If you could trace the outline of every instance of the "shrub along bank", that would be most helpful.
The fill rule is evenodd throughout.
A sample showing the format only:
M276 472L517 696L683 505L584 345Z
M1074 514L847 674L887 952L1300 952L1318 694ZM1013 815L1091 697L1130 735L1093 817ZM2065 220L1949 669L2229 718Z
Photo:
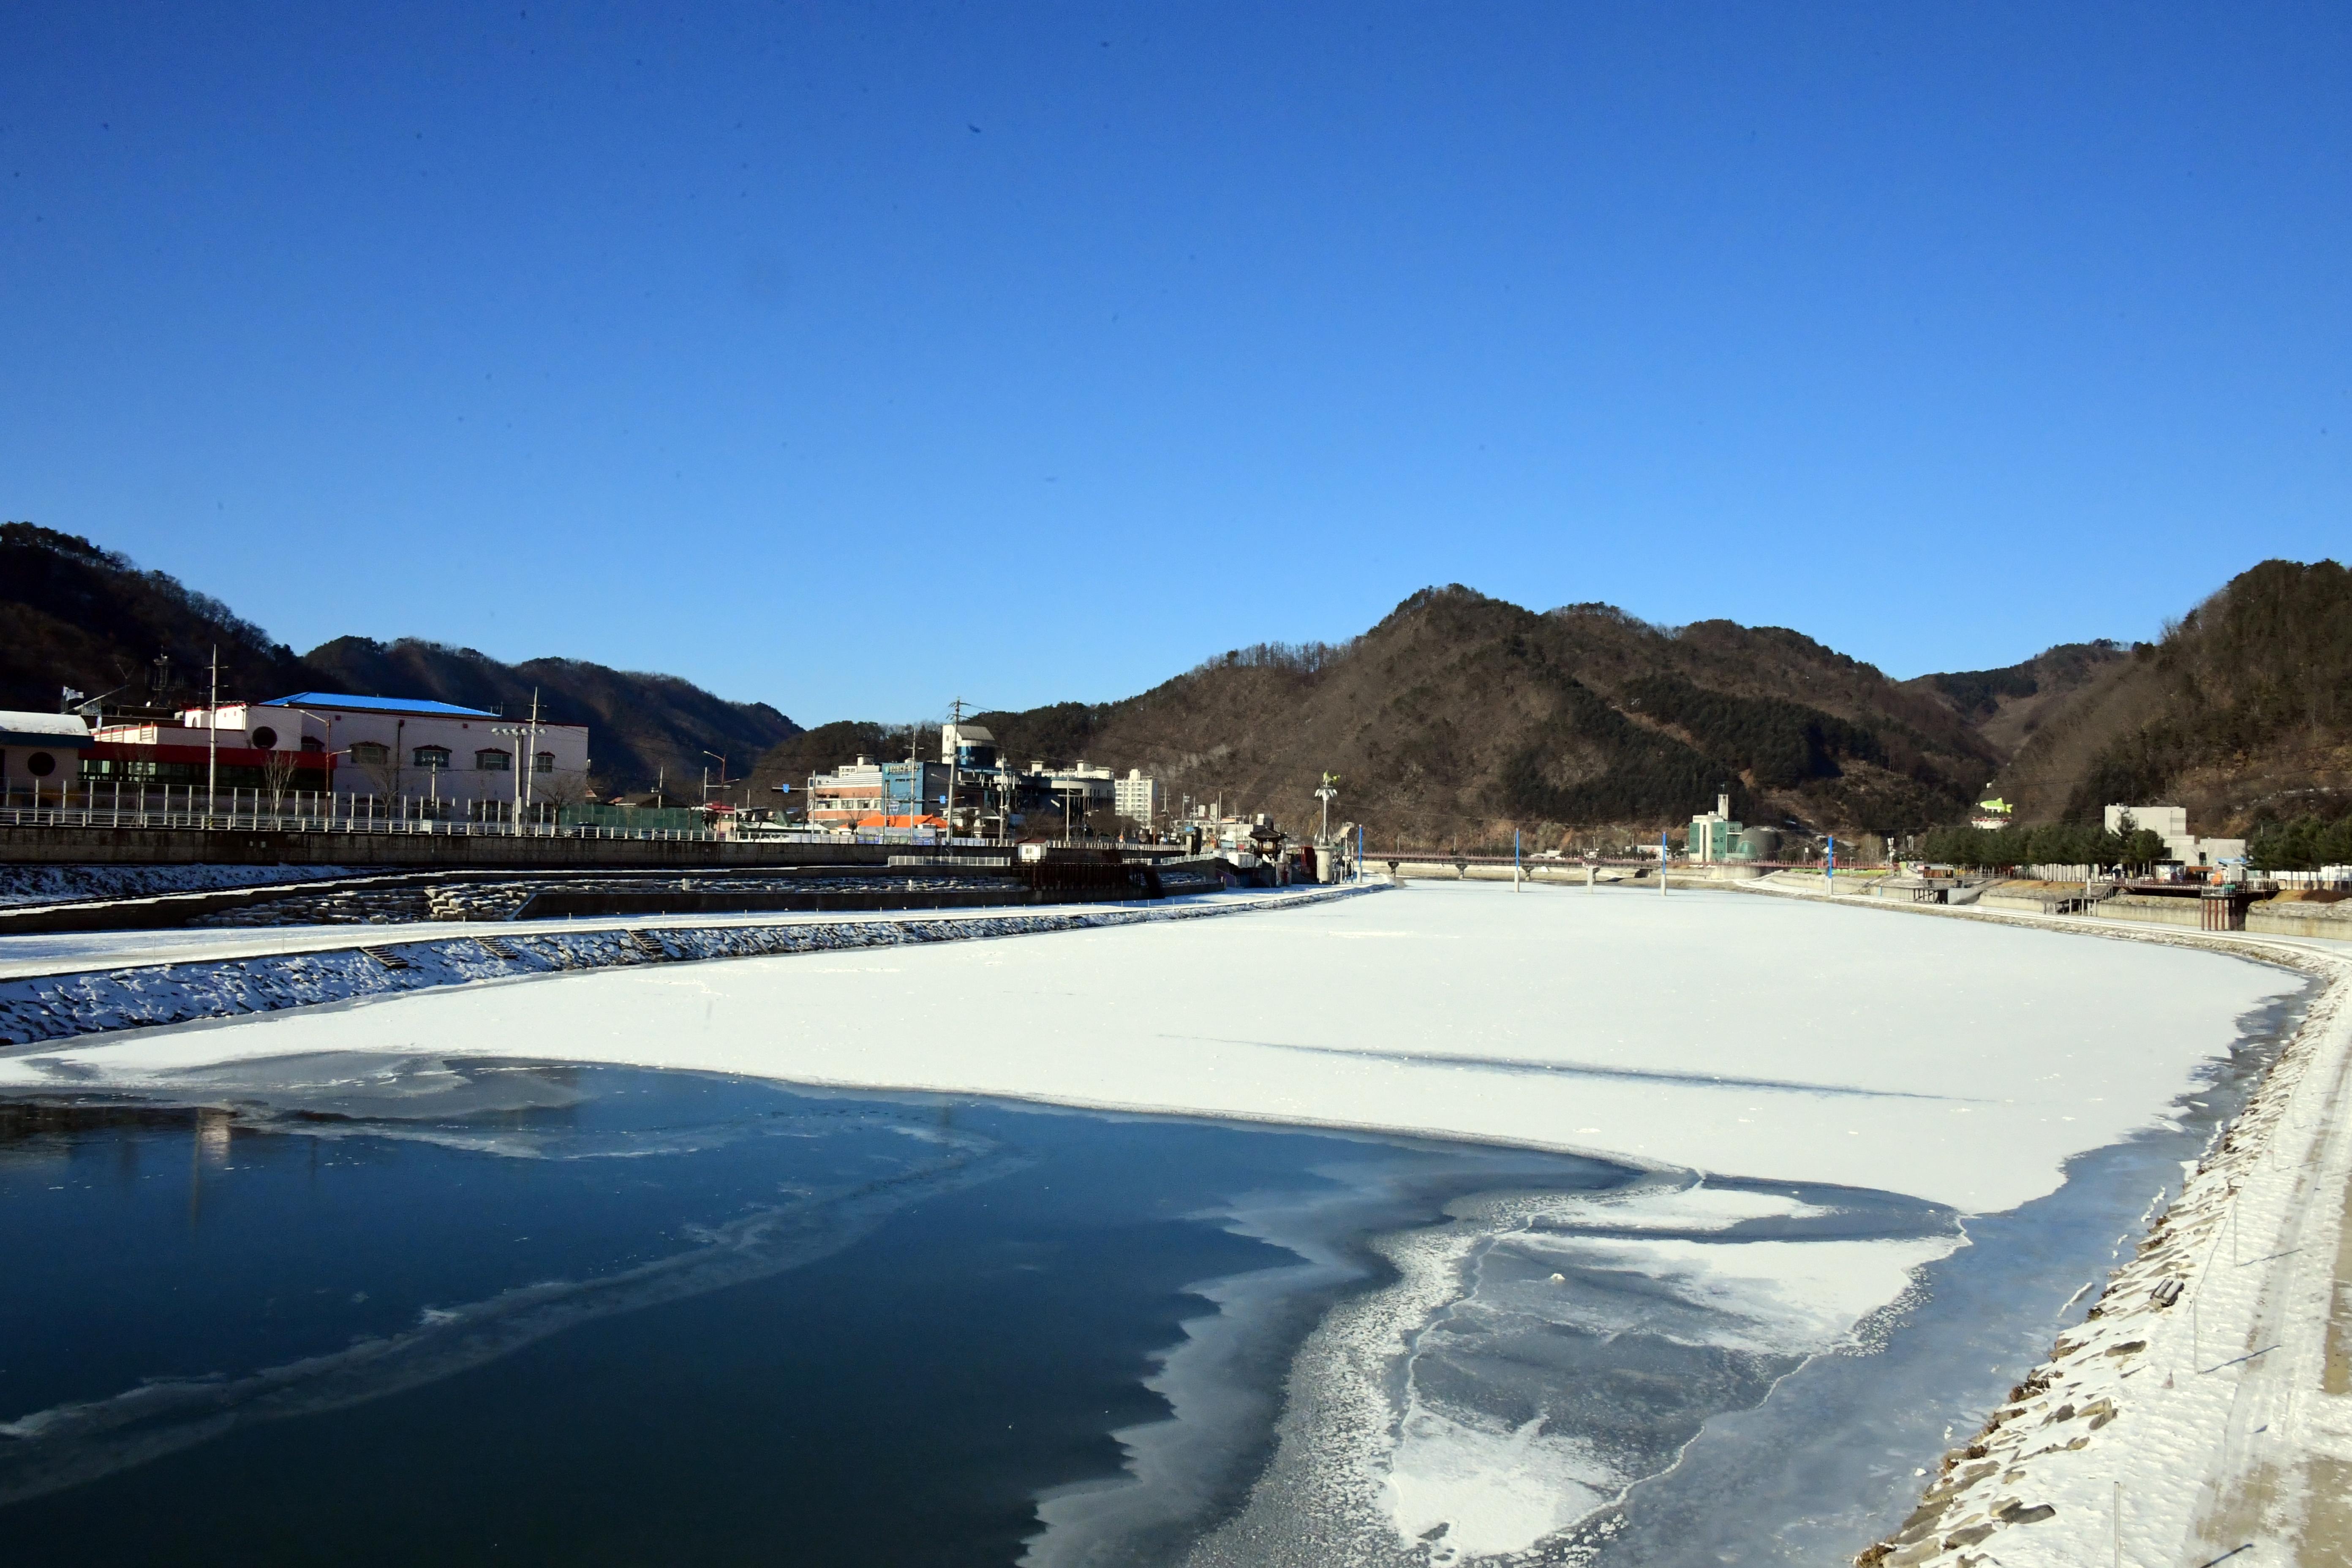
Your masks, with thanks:
M1937 829L1927 835L1921 848L1925 858L1936 863L1986 869L2042 864L2086 865L2143 870L2166 856L2166 844L2159 835L2142 827L2118 833L2085 824L2062 823L2015 825L1991 831L1965 826Z

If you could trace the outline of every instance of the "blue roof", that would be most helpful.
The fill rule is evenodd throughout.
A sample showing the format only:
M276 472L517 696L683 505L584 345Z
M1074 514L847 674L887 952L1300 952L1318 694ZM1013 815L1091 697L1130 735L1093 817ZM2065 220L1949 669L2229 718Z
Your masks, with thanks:
M303 692L273 700L257 706L319 707L387 712L489 718L499 715L482 710L426 700L389 698L320 692Z

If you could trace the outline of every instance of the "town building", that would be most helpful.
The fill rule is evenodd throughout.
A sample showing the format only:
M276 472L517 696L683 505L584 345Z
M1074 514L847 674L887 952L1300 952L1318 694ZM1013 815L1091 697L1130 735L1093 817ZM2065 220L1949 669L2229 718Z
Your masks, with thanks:
M968 773L994 773L998 768L999 751L992 731L983 727L967 722L952 721L942 725L940 762Z
M1722 793L1713 812L1693 816L1688 828L1686 847L1690 860L1705 863L1768 859L1779 849L1778 831L1764 827L1749 828L1729 817L1730 796Z
M1050 769L1044 762L1033 759L1024 772L1010 775L1017 811L1026 816L1046 814L1055 826L1075 832L1093 813L1116 809L1116 780L1110 769L1091 766L1082 758L1070 767Z
M80 775L80 760L93 743L90 728L80 716L69 713L0 711L0 797L13 803L40 797L58 799L68 787L76 784Z
M362 797L512 805L520 789L533 804L557 805L585 798L589 763L587 727L523 720L433 700L306 692L266 701L185 709L175 724L144 721L102 725L96 731L82 773L93 783L171 788L203 787L209 770L219 790L264 789L271 793L324 791ZM518 757L530 770L528 779L519 776Z
M1126 778L1115 781L1114 804L1117 814L1147 827L1155 824L1162 809L1164 799L1160 785L1156 779L1144 776L1139 769L1131 768Z
M2128 816L2131 829L2153 831L2167 843L2167 858L2187 866L2218 866L2227 862L2243 862L2247 843L2242 839L2199 838L2189 831L2186 808L2173 805L2128 805L2116 804L2104 807L2104 827L2110 833L2125 832L2124 820Z
M949 763L925 761L879 762L862 754L852 763L811 775L805 786L809 826L834 830L941 829L946 826L942 811L948 789Z
M100 722L81 763L81 778L110 800L117 791L161 790L177 795L213 788L221 793L254 791L275 797L351 787L335 780L323 725L281 715L247 719L246 705L222 706L217 729L205 723L205 710L186 710L176 723L151 721Z
M430 797L445 801L514 802L519 771L528 764L524 793L534 804L584 800L591 761L587 726L548 722L429 700L306 692L255 705L242 714L226 704L221 710L223 727L236 728L239 716L253 725L279 727L295 715L323 731L324 750L336 764L339 786L347 792Z

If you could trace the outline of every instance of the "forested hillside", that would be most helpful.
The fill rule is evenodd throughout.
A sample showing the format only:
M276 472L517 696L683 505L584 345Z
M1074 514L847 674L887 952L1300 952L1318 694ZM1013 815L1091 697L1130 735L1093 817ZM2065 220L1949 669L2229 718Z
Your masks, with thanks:
M2099 641L2057 645L2031 659L2003 668L1933 674L1904 683L1909 687L1928 691L1951 706L1999 755L2009 757L2042 729L2048 717L2089 684L2116 676L2129 652L2116 641Z
M542 658L509 666L478 652L404 639L387 645L356 637L339 638L300 657L218 602L80 538L22 522L0 523L0 707L54 712L65 685L105 700L109 712L143 704L165 708L205 700L209 651L218 646L223 700L267 700L305 689L425 698L514 713L526 712L536 686L546 719L591 725L593 784L605 791L647 789L663 769L674 784L699 778L706 751L726 755L735 773L800 729L771 706L729 701L672 676L627 672L570 658Z
M1988 783L2017 803L2021 822L2095 822L2105 802L2186 804L2199 833L2265 835L2299 858L2326 850L2352 805L2352 575L2339 563L2269 561L2239 576L2151 645L2063 643L2020 665L1900 681L1789 629L1713 621L1664 629L1595 603L1536 613L1457 585L1420 591L1364 635L1342 645L1265 645L1226 652L1133 699L981 714L1010 760L1144 768L1183 799L1307 820L1322 773L1340 775L1340 814L1389 841L1499 845L1517 827L1540 844L1646 837L1729 795L1744 820L1827 830L1912 832L1958 820ZM728 701L680 679L554 657L509 665L476 651L405 639L339 638L299 657L223 605L78 537L16 521L0 526L0 705L53 710L65 685L121 708L201 701L207 653L219 647L224 698L260 699L306 689L423 697L519 714L539 690L544 718L592 726L596 787L641 792L665 774L679 796L721 757L753 805L772 804L771 787L856 757L930 754L935 737L920 727L844 721L806 731L770 705Z
M2187 805L2198 832L2237 836L2302 818L2330 821L2352 807L2352 573L2333 560L2309 563L2270 560L2246 572L2181 618L2164 637L2100 672L2051 715L2012 759L2000 780L2031 816L2092 821L2105 802L2160 802Z
M203 700L210 650L219 649L223 691L238 696L276 695L304 684L303 667L296 654L217 601L192 591L163 573L142 571L128 559L81 538L24 522L0 523L0 708L56 712L64 686L93 698L113 692L118 702Z
M1874 831L1921 828L1956 816L2000 760L1946 700L1906 687L1793 631L1708 621L1670 632L1596 604L1538 614L1454 585L1418 593L1364 636L1345 645L1235 649L1132 700L980 715L1013 758L1144 767L1181 797L1273 811L1293 824L1308 819L1321 773L1341 775L1341 813L1386 840L1504 843L1515 826L1546 844L1573 836L1647 836L1711 806L1721 790L1748 820Z

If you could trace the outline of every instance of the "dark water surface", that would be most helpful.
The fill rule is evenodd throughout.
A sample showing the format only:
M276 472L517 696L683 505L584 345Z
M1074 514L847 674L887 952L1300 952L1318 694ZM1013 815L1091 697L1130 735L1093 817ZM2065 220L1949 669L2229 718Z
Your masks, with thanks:
M11 1563L1008 1563L1021 1556L1041 1493L1121 1474L1118 1430L1168 1415L1142 1380L1209 1307L1188 1284L1286 1267L1302 1279L1237 1363L1260 1383L1262 1447L1288 1354L1336 1289L1356 1288L1224 1223L1235 1203L1330 1204L1336 1250L1366 1227L1434 1219L1449 1195L1485 1185L1591 1190L1630 1174L1590 1161L1160 1121L1042 1113L983 1103L824 1098L704 1074L425 1060L394 1069L331 1061L262 1064L144 1104L113 1096L0 1105L0 1228L9 1264L0 1313L0 1535ZM1204 1473L1199 1507L1229 1507L1263 1455L1244 1443Z
M1477 1555L1444 1529L1403 1538L1379 1501L1385 1436L1349 1389L1476 1429L1566 1444L1525 1479L1560 1497L1584 1487L1601 1505L1509 1560L1595 1568L1842 1562L1908 1510L1927 1469L2040 1355L2270 1063L2313 991L2260 1008L2163 1122L2071 1162L2063 1187L2010 1214L1966 1218L1900 1194L1652 1171L1535 1152L912 1097L826 1095L704 1074L382 1056L286 1058L192 1071L160 1088L0 1102L0 1563L814 1563L1425 1568ZM1742 1247L1930 1246L1909 1289L1847 1333L1802 1326ZM1770 1195L1782 1208L1727 1225L1673 1217L1695 1185ZM1451 1247L1459 1279L1426 1302L1387 1259ZM1478 1466L1519 1462L1488 1444Z

